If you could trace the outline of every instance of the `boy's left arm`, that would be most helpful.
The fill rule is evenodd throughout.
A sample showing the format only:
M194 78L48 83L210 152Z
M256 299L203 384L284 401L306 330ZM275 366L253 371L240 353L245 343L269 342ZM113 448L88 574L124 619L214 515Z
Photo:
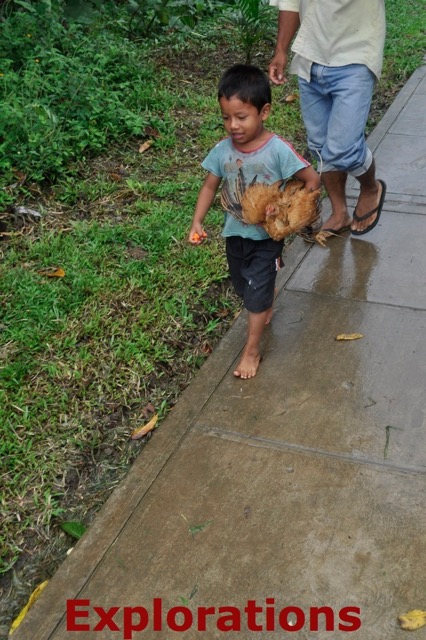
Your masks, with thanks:
M321 184L321 180L319 175L311 165L298 171L294 176L305 183L305 188L309 191L314 191L320 188Z

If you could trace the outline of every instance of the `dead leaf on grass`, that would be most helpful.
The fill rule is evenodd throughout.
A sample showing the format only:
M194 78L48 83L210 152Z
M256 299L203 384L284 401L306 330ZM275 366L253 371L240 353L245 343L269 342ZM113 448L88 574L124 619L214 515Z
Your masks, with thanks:
M158 414L155 414L147 424L139 427L134 430L131 434L131 436L130 436L132 440L136 440L141 438L149 432L154 429L158 420Z
M148 126L145 127L144 131L144 135L147 137L159 138L160 136L160 134L158 130L153 127L148 125Z
M422 627L426 625L426 611L420 610L411 610L405 614L399 615L398 619L401 629L408 630L415 630Z
M335 337L336 342L337 341L347 341L359 339L364 337L364 335L360 333L352 333L350 334L340 334Z
M23 206L18 206L13 208L13 210L15 214L23 216L28 216L36 218L40 218L42 217L40 213L36 210Z
M287 96L286 95L285 102L287 103L291 103L298 100L299 98L298 94L296 93L294 93Z
M65 276L65 271L60 267L54 268L56 267L51 267L53 268L49 268L36 271L41 275L48 277L52 277L61 278Z
M211 345L207 342L204 342L201 346L201 352L205 355L209 355L212 353L213 349Z
M142 409L142 413L145 419L151 418L150 417L151 415L155 413L155 409L154 405L150 402Z
M143 153L151 147L153 143L153 140L148 140L140 145L139 149L139 153Z

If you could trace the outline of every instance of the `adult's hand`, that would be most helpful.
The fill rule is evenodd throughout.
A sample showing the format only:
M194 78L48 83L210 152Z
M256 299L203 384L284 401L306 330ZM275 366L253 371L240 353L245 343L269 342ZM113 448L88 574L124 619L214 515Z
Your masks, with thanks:
M270 63L268 70L270 79L273 83L277 85L281 85L287 82L288 80L284 73L288 61L288 57L287 53L280 52L275 54Z

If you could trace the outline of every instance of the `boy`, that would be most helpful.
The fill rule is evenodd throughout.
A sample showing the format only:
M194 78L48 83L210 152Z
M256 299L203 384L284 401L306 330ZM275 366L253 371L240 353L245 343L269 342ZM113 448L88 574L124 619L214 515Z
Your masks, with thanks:
M240 361L233 374L242 379L250 379L256 375L260 359L259 345L264 328L271 320L277 270L283 265L281 257L284 241L272 240L261 226L245 224L242 219L241 197L246 189L258 182L269 184L294 176L304 182L307 190L316 190L321 185L319 176L309 163L296 153L289 143L263 127L271 111L271 91L267 75L255 66L238 64L227 70L219 81L218 97L227 137L216 145L201 164L208 172L199 194L189 235L189 243L200 244L206 236L203 230L203 221L213 202L222 179L224 180L221 196L221 203L225 211L225 220L223 235L226 239L226 250L231 279L237 294L241 297L248 312L248 336Z

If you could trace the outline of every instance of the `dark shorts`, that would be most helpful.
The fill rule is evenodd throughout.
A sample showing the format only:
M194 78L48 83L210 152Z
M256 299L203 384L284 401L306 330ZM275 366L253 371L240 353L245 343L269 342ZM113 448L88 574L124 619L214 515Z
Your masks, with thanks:
M253 240L236 236L226 237L226 252L232 282L236 292L243 300L245 308L249 311L255 313L260 313L267 310L272 306L274 298L274 291L277 272L283 265L281 254L283 249L284 241L276 241L269 238L264 240Z

